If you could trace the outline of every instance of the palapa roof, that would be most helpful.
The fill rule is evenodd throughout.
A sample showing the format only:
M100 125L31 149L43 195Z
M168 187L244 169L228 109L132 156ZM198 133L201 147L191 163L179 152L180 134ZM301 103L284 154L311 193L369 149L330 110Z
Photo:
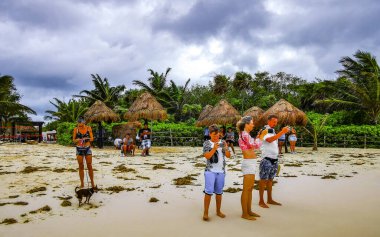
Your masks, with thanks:
M278 102L271 107L263 114L259 124L263 126L267 123L267 119L269 115L273 114L277 116L278 116L278 124L281 125L289 125L293 126L298 125L305 126L307 123L307 117L305 113L287 101L281 98Z
M38 129L33 126L32 126L16 125L16 130L19 132L34 133L38 132Z
M243 116L250 116L252 117L256 127L258 123L259 123L261 118L265 111L259 107L255 106L254 106L250 108L244 112Z
M213 108L214 107L210 105L206 105L203 109L198 118L197 123L196 121L196 126L200 127L201 126L200 123L211 111Z
M130 132L132 139L133 137L134 141L137 134L137 129L141 128L142 126L142 124L138 121L134 121L136 122L129 122L122 124L113 126L112 129L112 133L115 139L116 138L124 138L128 132L129 134Z
M108 107L101 101L97 100L87 111L84 115L84 119L85 119L87 123L94 122L103 122L101 121L108 122L115 122L119 120L120 119L118 115Z
M209 126L213 124L225 125L230 124L235 124L241 117L241 116L237 110L229 103L225 100L221 100L208 114L202 121L199 121L199 126Z
M163 120L167 119L167 113L165 109L163 107L150 93L146 92L145 92L137 98L130 107L129 109L124 115L125 118L131 121L135 121L139 119L159 120Z

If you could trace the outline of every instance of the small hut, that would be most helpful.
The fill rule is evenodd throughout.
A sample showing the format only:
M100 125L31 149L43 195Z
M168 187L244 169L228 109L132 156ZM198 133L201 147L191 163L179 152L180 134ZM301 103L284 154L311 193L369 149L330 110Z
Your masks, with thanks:
M244 112L243 116L250 116L252 117L256 127L257 126L258 126L262 117L263 113L264 115L264 110L259 107L255 106L252 107Z
M203 109L199 116L197 121L196 124L197 127L201 127L202 125L201 126L201 121L210 113L213 108L214 107L210 105L206 105Z
M267 119L269 115L273 114L277 116L278 118L278 124L284 126L289 125L293 126L297 125L304 126L307 124L307 117L305 113L287 101L283 99L281 99L271 107L263 114L261 119L259 123L260 126L264 126L267 122Z
M199 126L209 126L213 124L225 125L230 124L235 124L241 117L241 116L237 110L229 103L225 100L221 100L207 115L202 121L199 121Z
M97 100L87 111L84 115L84 117L87 123L96 122L98 123L98 146L99 148L103 148L103 129L101 123L102 122L115 122L119 120L119 116L109 108L101 101Z
M121 138L125 137L127 133L129 133L133 139L135 142L135 140L137 133L137 129L142 127L142 125L140 122L136 121L134 122L128 122L124 124L116 125L112 127L112 133L115 138Z
M147 120L163 120L167 119L167 113L166 111L160 103L149 93L145 92L137 98L130 107L128 111L124 114L124 118L130 121L136 121L141 118Z

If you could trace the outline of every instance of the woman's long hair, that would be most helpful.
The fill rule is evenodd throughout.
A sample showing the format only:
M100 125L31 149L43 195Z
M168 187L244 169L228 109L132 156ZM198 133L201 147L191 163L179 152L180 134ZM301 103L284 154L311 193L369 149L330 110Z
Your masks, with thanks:
M243 131L244 131L245 125L250 123L253 119L252 116L245 116L243 117L237 122L236 127L240 135Z

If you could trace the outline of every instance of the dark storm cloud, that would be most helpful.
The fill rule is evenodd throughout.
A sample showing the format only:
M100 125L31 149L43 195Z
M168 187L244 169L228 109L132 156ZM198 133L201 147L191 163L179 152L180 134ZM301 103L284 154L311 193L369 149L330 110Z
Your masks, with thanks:
M262 3L264 1L252 1L248 0L240 1L227 1L213 0L209 1L201 0L196 2L192 8L184 15L175 20L170 18L171 11L166 11L154 25L154 29L159 31L162 30L168 31L185 41L201 41L208 37L212 36L216 37L220 34L226 34L230 37L235 37L248 36L250 30L264 27L267 23L265 15L267 13Z

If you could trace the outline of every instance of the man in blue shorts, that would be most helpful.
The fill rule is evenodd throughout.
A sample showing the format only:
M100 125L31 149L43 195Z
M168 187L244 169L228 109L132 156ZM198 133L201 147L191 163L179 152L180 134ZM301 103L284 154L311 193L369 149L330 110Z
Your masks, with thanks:
M261 147L262 155L262 159L260 163L259 170L260 181L259 182L259 191L260 197L259 206L266 208L270 208L264 201L264 191L267 187L267 203L274 205L282 205L272 199L272 190L273 180L277 172L278 168L278 157L279 153L278 144L278 140L281 136L289 131L289 127L285 127L276 135L274 128L277 124L279 118L275 115L269 115L267 126L268 132L263 138L263 143Z

